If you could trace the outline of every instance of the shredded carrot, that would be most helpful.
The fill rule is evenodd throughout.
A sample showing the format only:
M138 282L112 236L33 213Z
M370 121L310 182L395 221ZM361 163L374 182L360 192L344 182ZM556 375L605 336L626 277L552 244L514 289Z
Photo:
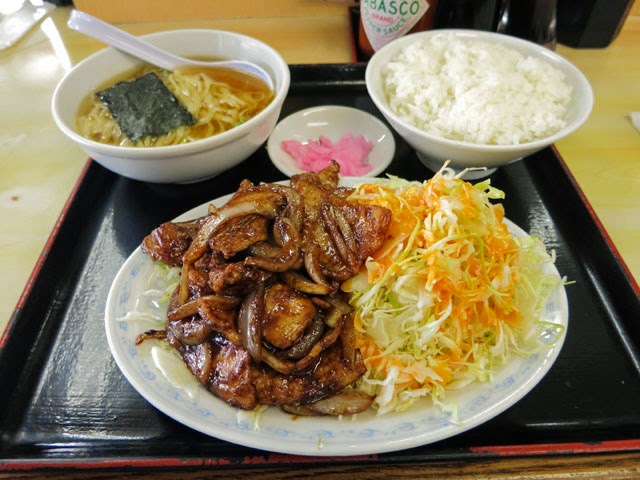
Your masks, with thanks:
M531 237L524 241L513 236L504 222L504 208L491 202L505 196L486 181L473 185L454 176L451 171L444 169L429 180L421 183L392 178L379 182L359 185L352 196L353 201L390 208L393 218L386 240L359 275L344 283L342 288L351 294L356 313L357 346L361 351L368 370L357 387L376 396L375 405L380 413L408 408L417 398L430 397L436 404L442 404L447 390L475 381L489 381L496 367L513 353L528 354L533 350L524 339L538 318L545 284L542 264L551 260L540 244Z

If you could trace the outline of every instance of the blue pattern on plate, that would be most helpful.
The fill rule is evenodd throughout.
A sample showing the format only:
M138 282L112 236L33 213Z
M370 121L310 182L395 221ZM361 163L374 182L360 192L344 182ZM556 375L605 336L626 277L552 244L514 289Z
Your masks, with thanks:
M494 383L473 384L449 395L458 404L458 417L434 407L428 400L420 401L408 411L378 416L370 412L347 418L307 417L295 418L273 407L260 415L257 429L253 423L238 418L237 411L210 394L202 386L194 397L170 384L148 356L143 355L135 344L135 336L143 330L140 325L117 320L136 308L136 301L146 288L145 280L153 269L152 262L138 249L125 263L114 281L107 305L105 322L109 344L116 362L132 384L148 401L169 416L198 431L246 446L287 453L309 455L349 455L378 453L421 445L450 437L489 420L512 405L533 388L549 369L559 353L564 337L560 338L550 350L522 359L514 359L495 375ZM553 295L545 309L547 321L559 323L565 328L568 320L568 309L565 292L561 290ZM183 217L193 218L206 212L206 205L198 208ZM165 312L149 311L148 313L163 317Z

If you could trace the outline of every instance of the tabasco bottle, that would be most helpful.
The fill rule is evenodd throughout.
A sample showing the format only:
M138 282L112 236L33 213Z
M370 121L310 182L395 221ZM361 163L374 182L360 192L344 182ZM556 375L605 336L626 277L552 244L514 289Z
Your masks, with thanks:
M358 36L358 48L361 54L368 59L374 53L392 40L406 34L429 29L432 25L435 12L436 0L360 0L360 22Z

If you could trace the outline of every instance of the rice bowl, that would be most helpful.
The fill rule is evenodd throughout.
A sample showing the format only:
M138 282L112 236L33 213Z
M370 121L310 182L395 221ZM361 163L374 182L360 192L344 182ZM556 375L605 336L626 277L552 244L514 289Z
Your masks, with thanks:
M392 126L416 151L419 159L431 170L436 171L447 161L457 170L468 168L487 167L487 172L473 172L464 178L477 178L485 176L497 167L520 159L550 145L574 131L587 120L593 105L593 93L587 80L579 70L559 55L531 42L497 33L466 30L432 30L402 37L376 52L367 65L366 78L367 89L373 101Z
M566 114L572 90L561 70L545 61L487 41L473 41L450 33L427 37L411 44L383 67L383 86L386 98L392 111L417 127L449 139L484 144L516 144L531 141L554 133L566 125Z

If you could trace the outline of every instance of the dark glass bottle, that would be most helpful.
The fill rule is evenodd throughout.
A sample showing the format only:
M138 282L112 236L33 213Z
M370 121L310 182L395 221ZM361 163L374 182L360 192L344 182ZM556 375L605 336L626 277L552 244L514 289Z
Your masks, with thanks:
M555 50L556 40L556 16L557 0L504 0L499 17L497 31L503 33L529 40Z
M495 31L497 27L498 17L502 3L501 0L439 0L437 7L433 24L433 28L465 28L477 30Z
M557 0L558 4L557 15L557 34L558 42L571 47L582 48L603 48L608 46L617 36L633 4L633 0Z

